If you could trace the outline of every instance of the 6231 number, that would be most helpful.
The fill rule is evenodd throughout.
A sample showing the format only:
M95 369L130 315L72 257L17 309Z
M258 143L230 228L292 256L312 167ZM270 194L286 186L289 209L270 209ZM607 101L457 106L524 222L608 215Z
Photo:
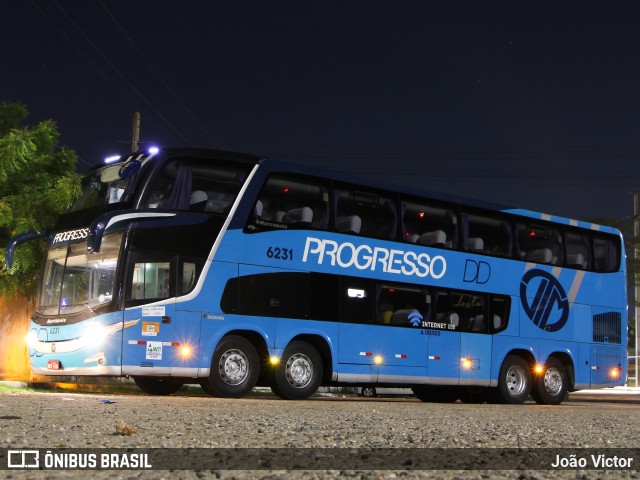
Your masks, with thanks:
M288 248L284 248L276 247L269 246L267 250L266 255L269 259L288 260L293 260L293 250Z

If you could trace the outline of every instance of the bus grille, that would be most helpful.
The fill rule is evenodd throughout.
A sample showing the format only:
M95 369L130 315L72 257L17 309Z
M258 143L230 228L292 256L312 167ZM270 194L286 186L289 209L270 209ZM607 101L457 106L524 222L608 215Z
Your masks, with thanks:
M621 344L621 314L618 312L608 312L605 313L593 315L593 341L600 343L612 343Z

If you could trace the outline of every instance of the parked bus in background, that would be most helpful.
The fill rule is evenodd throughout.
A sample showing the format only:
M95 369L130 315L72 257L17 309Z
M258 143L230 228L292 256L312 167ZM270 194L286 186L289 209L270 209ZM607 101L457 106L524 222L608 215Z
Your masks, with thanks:
M241 397L257 385L268 386L283 399L305 399L322 384L367 387L410 387L422 401L485 400L520 404L530 396L540 404L560 404L567 391L624 385L626 374L627 319L625 263L620 232L612 228L528 211L473 202L403 187L399 188L248 155L206 150L164 149L155 154L137 153L123 156L117 163L97 166L84 175L82 195L51 232L19 235L8 244L6 259L9 268L18 243L45 236L49 245L40 291L28 341L33 373L43 375L130 376L145 393L174 394L184 383L197 383L214 396Z

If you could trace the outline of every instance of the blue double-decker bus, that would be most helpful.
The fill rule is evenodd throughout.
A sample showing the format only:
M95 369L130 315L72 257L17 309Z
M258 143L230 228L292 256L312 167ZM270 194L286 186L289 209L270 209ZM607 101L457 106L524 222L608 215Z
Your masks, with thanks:
M45 235L49 242L39 296L27 343L34 374L76 376L130 376L145 393L160 395L175 393L183 384L199 383L212 396L241 397L257 386L268 386L283 399L306 399L322 385L410 387L420 400L441 402L459 399L521 403L531 396L537 403L560 404L568 391L624 385L626 375L627 315L625 262L620 231L605 226L371 182L249 155L195 149L164 149L155 154L137 153L121 157L117 163L95 167L84 176L82 195L51 231L19 235L8 244L6 261L10 267L17 244Z

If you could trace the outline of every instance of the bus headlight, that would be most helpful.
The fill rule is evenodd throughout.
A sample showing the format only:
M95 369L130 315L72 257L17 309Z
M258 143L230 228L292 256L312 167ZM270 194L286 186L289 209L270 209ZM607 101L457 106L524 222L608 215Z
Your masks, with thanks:
M33 347L36 343L38 340L37 334L36 330L31 330L24 339L29 347Z

